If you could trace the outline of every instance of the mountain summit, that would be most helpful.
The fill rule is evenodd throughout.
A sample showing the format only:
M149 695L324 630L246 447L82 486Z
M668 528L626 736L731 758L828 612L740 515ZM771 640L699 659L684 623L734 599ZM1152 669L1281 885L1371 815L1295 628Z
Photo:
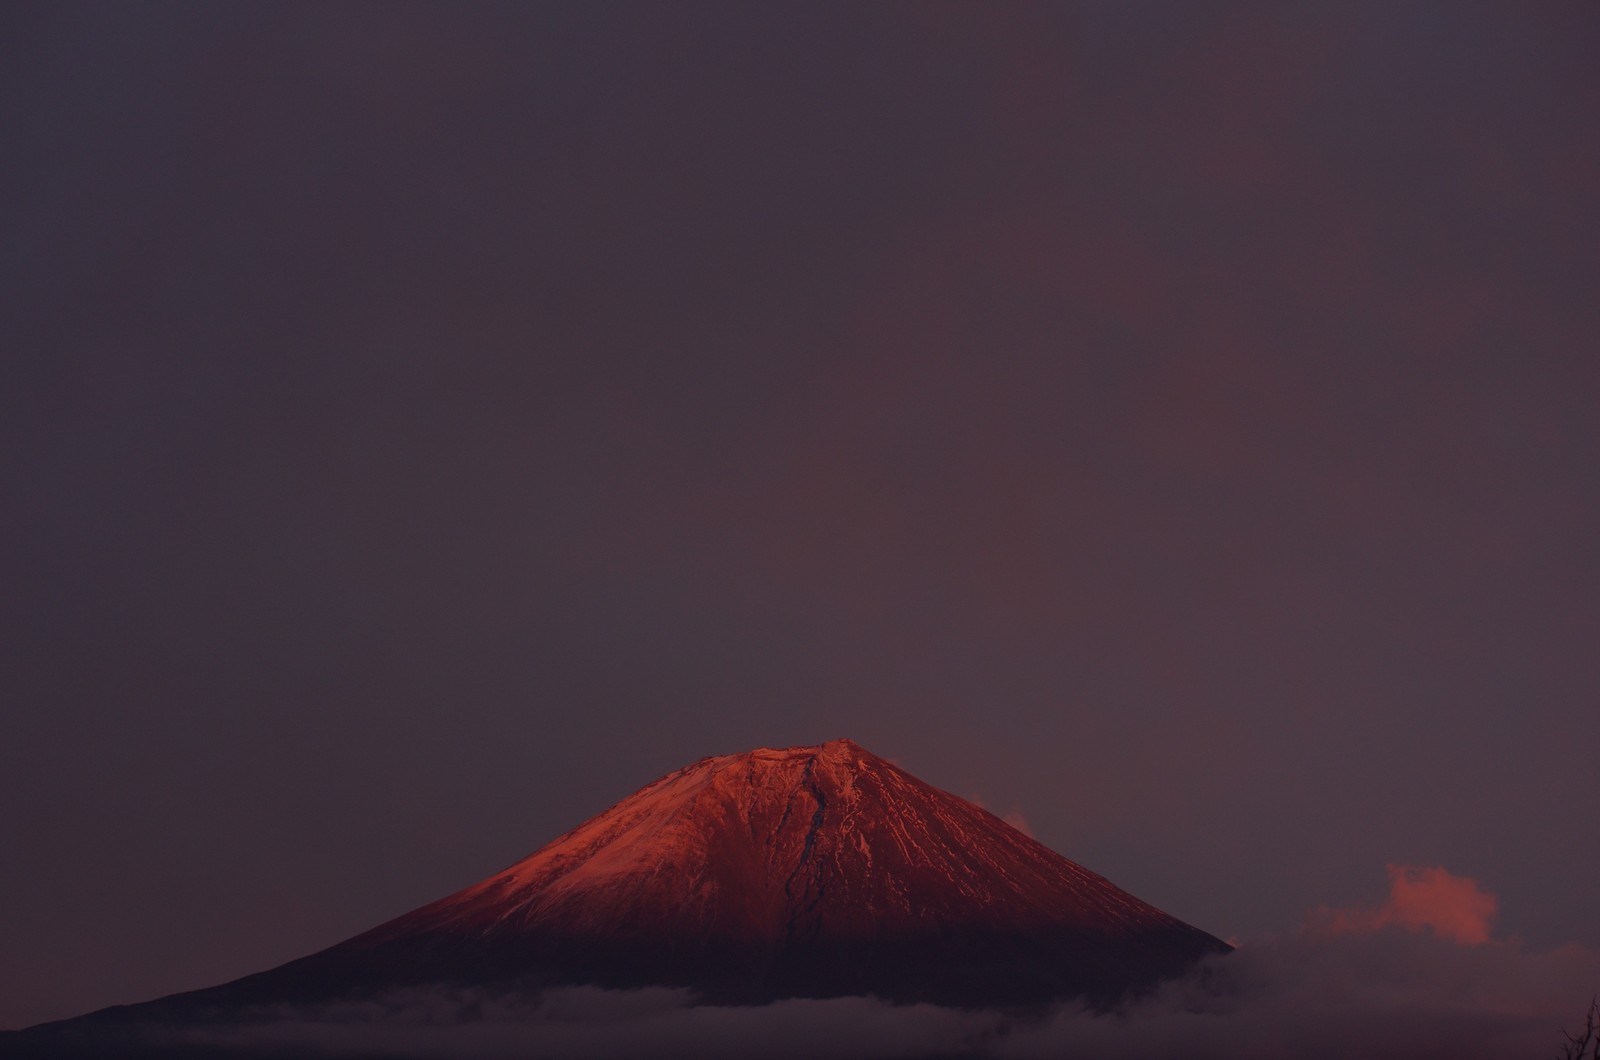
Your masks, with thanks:
M1228 946L1127 893L967 801L931 786L846 739L825 744L707 758L667 775L495 875L318 954L218 989L252 998L320 997L378 986L428 982L690 987L709 1000L740 1002L862 994L959 1004L1029 1002L1078 994L1106 1000L1176 973Z

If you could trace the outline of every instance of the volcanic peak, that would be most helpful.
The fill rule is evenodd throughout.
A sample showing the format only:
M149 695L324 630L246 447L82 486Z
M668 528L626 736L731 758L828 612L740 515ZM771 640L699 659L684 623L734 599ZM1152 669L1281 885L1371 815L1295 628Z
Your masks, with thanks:
M1065 930L1096 937L1127 938L1188 927L1043 846L979 807L926 784L847 739L822 744L704 758L659 780L486 880L352 940L347 946L372 946L415 935L491 938L558 936L617 944L732 945L774 953L801 940L853 940L869 944L956 930L1007 933Z
M688 987L709 1001L748 1003L786 998L862 995L959 1005L1024 1004L1077 995L1108 1003L1229 948L1218 940L1150 906L972 804L923 782L848 740L706 758L662 777L495 875L316 954L223 986L150 1003L169 1017L232 1006L360 998L380 990L430 983L532 990L567 984Z

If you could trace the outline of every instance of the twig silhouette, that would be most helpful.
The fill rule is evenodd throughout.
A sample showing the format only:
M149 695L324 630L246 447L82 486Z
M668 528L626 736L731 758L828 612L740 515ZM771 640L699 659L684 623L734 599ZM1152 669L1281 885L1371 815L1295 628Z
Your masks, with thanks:
M1585 1025L1581 1034L1575 1034L1562 1030L1568 1041L1564 1047L1560 1060L1600 1060L1600 994L1592 1000L1586 1015Z

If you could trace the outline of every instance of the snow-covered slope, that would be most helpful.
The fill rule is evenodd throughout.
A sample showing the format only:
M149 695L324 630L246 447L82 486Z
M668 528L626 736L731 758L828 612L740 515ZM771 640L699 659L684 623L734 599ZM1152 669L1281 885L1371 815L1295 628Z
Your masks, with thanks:
M1057 926L1115 938L1179 926L1178 922L962 799L928 785L846 739L827 744L708 758L664 777L501 872L351 942L368 946L419 932L448 932L488 938L534 931L620 939L669 935L779 947L807 937L872 940L943 930L956 924L1010 932Z
M719 1003L870 994L898 1000L970 1005L1022 1004L1081 994L1104 1002L1182 971L1228 946L1128 894L963 799L930 786L847 740L709 758L663 777L498 874L321 952L222 986L82 1018L86 1021L223 1019L237 1006L357 998L399 987L433 984L532 991L558 984L687 987Z
M963 799L933 787L845 739L826 744L708 758L668 775L493 876L305 961L304 973L369 964L402 979L681 985L724 1000L873 993L899 998L979 1003L1081 994L1109 997L1177 972L1226 945L1148 905Z

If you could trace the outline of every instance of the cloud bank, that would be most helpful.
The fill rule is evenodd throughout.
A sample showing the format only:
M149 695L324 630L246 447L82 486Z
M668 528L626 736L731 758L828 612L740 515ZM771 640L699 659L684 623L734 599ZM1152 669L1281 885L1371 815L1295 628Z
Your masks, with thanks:
M700 1005L689 991L664 989L619 991L577 986L530 996L448 988L408 990L344 1004L256 1008L207 1025L133 1027L133 1043L158 1055L495 1060L518 1058L835 1058L841 1060L954 1057L990 1060L1254 1060L1362 1058L1369 1060L1502 1060L1553 1055L1600 988L1600 951L1571 944L1539 952L1489 935L1498 900L1476 881L1436 867L1390 865L1388 898L1373 909L1318 907L1300 931L1205 960L1188 975L1110 1013L1094 1013L1075 1003L1027 1013L892 1004L872 997L796 999L750 1008ZM130 1045L125 1026L116 1045Z
M1029 1015L889 1003L866 997L786 1001L758 1007L696 1006L687 991L562 989L532 1000L467 991L413 991L346 1005L254 1011L246 1022L176 1030L148 1029L153 1043L224 1053L249 1050L253 1055L500 1058L700 1057L853 1058L974 1057L1014 1060L1079 1057L1099 1060L1335 1058L1489 1060L1550 1055L1600 984L1600 952L1573 945L1535 953L1512 941L1467 946L1427 933L1388 927L1365 934L1320 935L1308 932L1208 960L1188 976L1115 1013L1097 1015L1073 1004Z

